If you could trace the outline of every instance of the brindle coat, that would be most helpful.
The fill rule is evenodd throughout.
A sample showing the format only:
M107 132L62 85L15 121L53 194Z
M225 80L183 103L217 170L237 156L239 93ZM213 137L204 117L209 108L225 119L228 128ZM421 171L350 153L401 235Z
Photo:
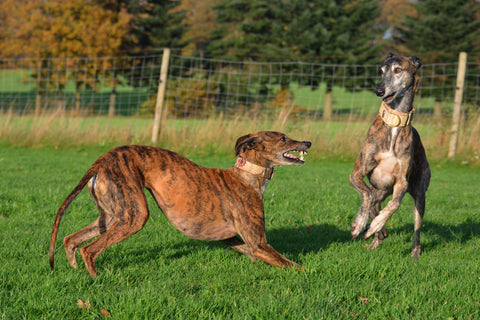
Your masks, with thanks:
M420 240L420 229L423 219L425 208L425 194L428 188L431 174L429 166L419 134L409 123L405 126L394 127L386 124L379 113L368 130L366 140L356 161L350 179L351 185L361 194L363 202L359 211L351 225L351 233L354 239L365 229L368 220L372 220L364 238L376 235L369 247L373 249L377 248L386 236L384 227L389 218L397 211L404 195L407 191L412 195L415 204L414 215L414 236L411 254L414 259L418 259L421 251ZM401 57L389 53L381 68L382 74L382 80L374 92L397 114L413 114L413 102L418 80L416 72L421 66L421 60L416 57ZM394 194L383 210L380 205L388 196ZM369 178L370 185L366 184L364 180L365 175Z
M289 152L294 151L306 152L311 145L308 141L295 141L278 132L259 132L241 137L236 142L235 153L239 157L236 165L226 170L205 168L196 164L174 152L159 148L144 146L125 146L114 149L101 156L89 169L79 183L63 202L57 213L52 232L49 252L50 264L53 271L56 237L61 219L66 209L87 183L92 197L100 213L99 217L90 225L64 238L64 244L68 260L71 266L76 268L76 251L82 244L95 237L99 237L79 250L88 271L93 278L98 273L94 262L101 252L111 245L119 242L140 231L148 220L149 212L144 189L149 190L160 208L174 227L191 238L203 240L219 240L251 258L252 262L259 259L278 267L301 267L283 256L267 244L265 232L263 196L267 182L271 177L274 167L293 164L300 165L305 162Z

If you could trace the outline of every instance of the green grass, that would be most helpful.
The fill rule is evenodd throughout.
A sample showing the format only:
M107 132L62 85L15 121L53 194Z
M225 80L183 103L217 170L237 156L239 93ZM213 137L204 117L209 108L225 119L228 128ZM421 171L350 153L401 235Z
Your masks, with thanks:
M432 164L432 183L427 195L427 210L422 233L423 254L417 263L410 259L413 224L413 206L410 196L405 197L402 206L387 224L388 237L379 249L371 252L363 247L368 241L350 239L349 226L360 205L360 197L349 185L348 176L353 166L351 162L310 159L304 167L280 167L268 186L265 199L267 237L271 245L289 258L305 266L305 273L278 269L260 262L254 264L246 257L218 243L197 241L185 237L171 226L149 196L151 217L143 230L125 241L106 250L97 260L99 276L92 280L80 259L77 271L69 266L61 242L62 238L94 220L97 214L86 190L73 202L62 221L57 243L55 272L51 272L48 263L48 243L56 210L93 161L106 150L96 147L69 148L61 150L50 148L37 149L3 146L0 150L0 165L2 172L0 183L0 253L2 264L0 271L0 319L11 319L313 319L474 319L480 317L480 267L478 260L480 249L480 197L480 169L438 162ZM208 167L230 167L234 161L233 156L199 155L188 156L194 161Z

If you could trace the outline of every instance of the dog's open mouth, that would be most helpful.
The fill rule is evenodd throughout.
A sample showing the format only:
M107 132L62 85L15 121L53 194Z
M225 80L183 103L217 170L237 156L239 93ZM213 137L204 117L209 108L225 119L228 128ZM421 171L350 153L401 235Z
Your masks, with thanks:
M283 152L283 157L288 160L291 161L298 163L304 163L304 157L307 153L306 151L298 150L292 150L284 153ZM290 152L298 152L299 154L299 156L298 157Z
M383 101L388 104L391 103L396 95L396 92L392 92L392 93L388 95L383 98Z

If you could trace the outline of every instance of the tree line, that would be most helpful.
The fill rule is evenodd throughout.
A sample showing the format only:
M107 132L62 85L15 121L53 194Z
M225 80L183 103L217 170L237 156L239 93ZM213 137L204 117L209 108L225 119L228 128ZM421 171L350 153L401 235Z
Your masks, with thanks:
M217 59L230 59L242 61L297 61L302 60L326 63L365 63L390 50L403 54L417 54L424 57L426 63L455 61L458 52L465 51L479 61L480 43L480 2L472 0L275 0L103 0L2 0L0 4L0 57L96 57L135 54L166 47L179 49L189 55Z
M49 58L87 57L109 57L146 54L169 47L189 56L224 60L274 62L304 61L313 63L362 65L379 63L389 50L404 55L418 55L426 63L444 63L455 62L460 51L468 52L471 61L480 62L480 2L475 0L225 0L48 0L1 0L0 5L0 58L37 58L38 64L32 76L37 79L38 100L48 84L44 79L53 79L56 74L47 74L52 67L47 65ZM77 90L94 87L95 83L87 82L81 79L94 79L99 70L109 66L85 65L85 71L92 77L75 77ZM327 81L327 94L336 83ZM57 84L62 91L62 79L55 79ZM109 75L114 84L118 75ZM286 87L290 83L278 83Z

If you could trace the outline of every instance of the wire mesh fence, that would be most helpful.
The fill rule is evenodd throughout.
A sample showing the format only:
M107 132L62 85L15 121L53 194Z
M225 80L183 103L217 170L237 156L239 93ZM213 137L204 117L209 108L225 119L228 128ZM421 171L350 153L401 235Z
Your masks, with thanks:
M182 56L173 54L170 58L165 96L165 109L169 118L205 118L222 113L226 117L261 117L267 119L286 113L290 117L328 119L334 116L371 114L378 110L379 100L372 91L380 78L379 65L350 65L297 62L270 63L227 61ZM124 116L153 117L161 67L162 54L145 56L105 58L29 59L0 59L0 112L10 111L19 114L37 114L52 111L74 116ZM452 112L458 63L453 63L439 64L426 64L419 71L421 85L415 101L419 113L432 114ZM478 113L480 105L480 63L468 63L463 96L463 108L469 112Z

